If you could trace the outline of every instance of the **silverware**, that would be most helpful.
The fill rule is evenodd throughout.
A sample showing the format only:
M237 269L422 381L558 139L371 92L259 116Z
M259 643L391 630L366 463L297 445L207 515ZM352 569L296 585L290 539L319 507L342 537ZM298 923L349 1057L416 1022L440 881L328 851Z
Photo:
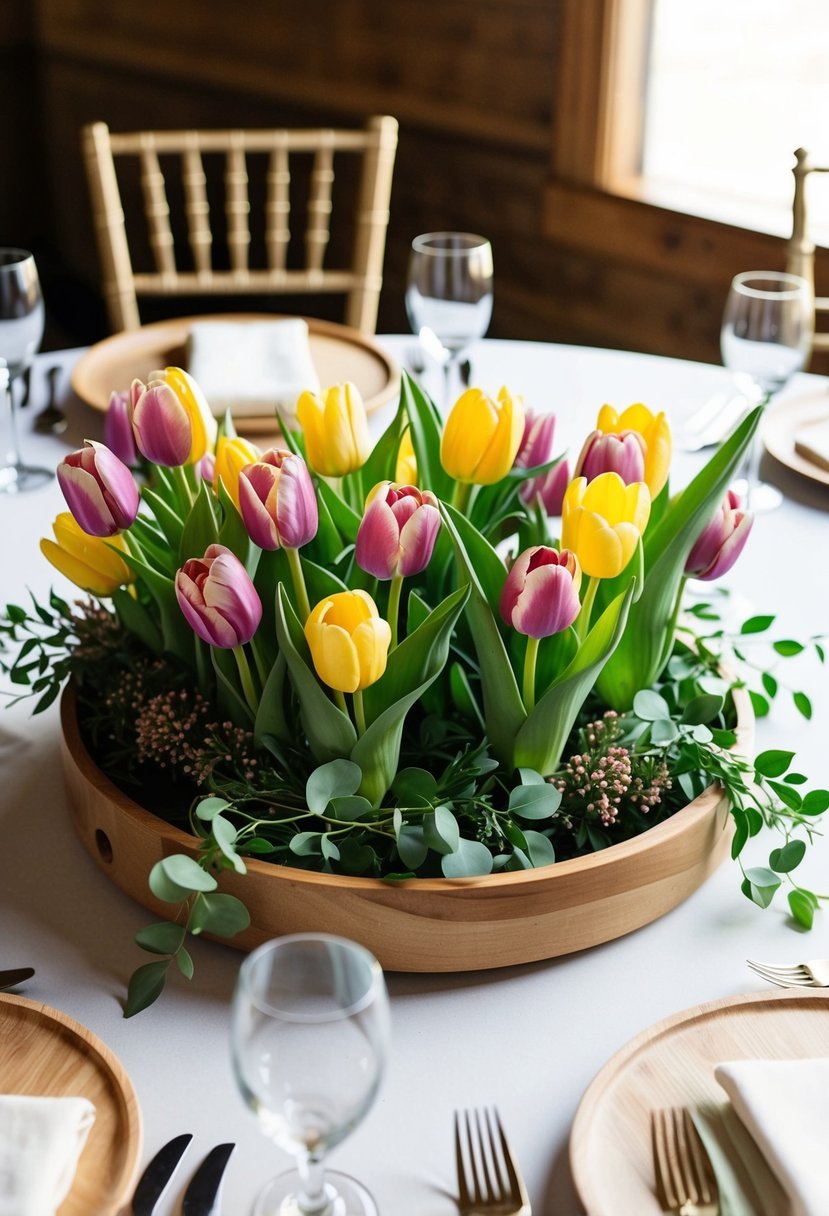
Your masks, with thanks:
M178 1136L167 1143L152 1159L140 1179L134 1194L131 1207L132 1216L152 1216L156 1206L167 1186L192 1138L192 1134L186 1133Z
M530 1202L514 1156L504 1133L497 1110L468 1111L455 1114L455 1144L459 1194L458 1205L461 1216L531 1216Z
M682 1107L652 1111L651 1118L653 1158L657 1196L664 1212L676 1216L720 1216L718 1188L710 1160L687 1109Z
M48 369L46 373L48 388L48 405L36 415L33 428L40 433L60 434L66 429L68 422L64 412L57 404L57 388L62 369L59 365Z
M462 383L465 388L469 388L472 378L472 366L469 358L465 358L459 362L458 367L460 378Z
M829 987L829 959L816 959L791 965L768 964L752 960L746 960L750 968L763 978L781 987L810 987L825 988Z
M4 991L18 986L34 976L35 972L33 968L28 967L18 969L0 970L0 991Z
M216 1145L208 1154L195 1173L184 1195L182 1209L182 1216L211 1216L218 1211L218 1198L225 1169L235 1147L233 1143Z
M683 426L680 433L680 440L683 450L694 452L720 443L737 424L745 414L749 407L749 399L746 393L733 389L714 394Z

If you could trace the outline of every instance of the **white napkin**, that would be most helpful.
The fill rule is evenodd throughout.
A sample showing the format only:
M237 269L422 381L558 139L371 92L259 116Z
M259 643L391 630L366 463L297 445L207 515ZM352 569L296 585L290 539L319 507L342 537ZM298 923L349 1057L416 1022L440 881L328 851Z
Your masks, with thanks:
M306 390L318 392L321 385L311 357L307 323L299 317L271 321L197 321L191 325L188 343L187 370L200 386L215 416L221 416L229 409L238 417L273 415L276 405L295 424L295 405L300 394Z
M792 1216L827 1216L829 1212L829 1159L827 1155L826 1130L829 1125L829 1058L787 1060L745 1060L717 1065L714 1076L727 1093L738 1116L790 1197Z
M0 1216L53 1216L71 1189L79 1158L95 1117L95 1107L87 1099L70 1097L56 1098L2 1094L0 1098Z
M805 425L795 432L795 449L801 456L825 470L829 470L829 418L817 420Z

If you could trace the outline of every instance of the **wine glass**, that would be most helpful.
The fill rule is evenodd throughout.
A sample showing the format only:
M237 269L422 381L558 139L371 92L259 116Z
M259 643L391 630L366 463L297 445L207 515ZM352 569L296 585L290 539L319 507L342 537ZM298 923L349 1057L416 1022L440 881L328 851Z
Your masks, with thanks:
M410 326L426 351L442 364L444 375L444 404L449 405L452 372L465 349L473 342L483 337L490 324L493 300L493 262L490 242L485 238L474 234L458 232L438 232L419 235L412 242L407 281L406 306Z
M5 435L0 440L0 493L15 493L34 489L46 483L53 475L51 470L26 466L20 461L14 398L14 381L30 365L42 339L44 327L44 308L39 279L34 257L29 251L17 248L0 248L0 360L9 375L0 377L0 413L5 419Z
M804 365L810 351L814 330L814 297L812 288L806 279L789 273L772 271L751 271L739 274L733 279L725 308L721 334L721 351L724 365L732 371L749 377L754 387L756 401L765 406ZM745 479L749 506L754 511L770 510L780 505L783 497L775 487L758 482L760 439L756 435L748 459Z
M262 1133L296 1157L296 1168L273 1179L258 1197L253 1216L377 1216L377 1208L368 1191L352 1177L322 1169L325 1152L348 1135L366 1114L375 1097L383 1071L389 1031L388 999L381 966L365 948L344 938L322 934L296 934L263 944L242 963L233 1001L230 1043L236 1080L248 1105L257 1115Z

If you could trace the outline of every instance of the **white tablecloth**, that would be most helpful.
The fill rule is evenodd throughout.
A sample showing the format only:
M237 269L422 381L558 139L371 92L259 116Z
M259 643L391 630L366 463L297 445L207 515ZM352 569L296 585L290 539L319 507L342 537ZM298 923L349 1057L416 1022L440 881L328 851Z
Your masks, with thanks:
M583 1091L603 1063L634 1034L673 1011L763 986L745 967L744 959L829 955L829 913L821 911L811 936L800 936L788 928L785 901L763 913L740 895L738 866L727 862L698 892L662 920L618 941L566 958L499 971L454 976L390 975L394 1045L379 1099L363 1124L331 1155L331 1164L355 1174L375 1193L383 1216L449 1216L454 1210L453 1108L496 1103L522 1163L536 1215L574 1216L578 1209L565 1158L570 1124ZM289 1165L289 1158L265 1141L234 1088L227 1052L228 1004L241 956L230 947L199 940L192 944L197 973L190 984L176 976L157 1006L127 1022L120 1006L131 969L148 958L131 941L149 915L108 882L76 840L70 826L59 765L57 709L31 719L26 703L0 713L2 854L0 967L32 964L38 973L24 991L86 1024L116 1052L134 1081L144 1121L144 1162L170 1137L187 1129L195 1134L180 1182L215 1142L235 1140L238 1148L226 1175L223 1212L243 1216L267 1178ZM621 406L640 399L678 421L728 382L722 369L659 358L544 344L487 340L472 352L475 382L494 390L505 382L535 410L554 410L559 417L558 448L579 443L605 401ZM757 611L779 614L780 635L803 639L827 626L827 513L829 491L768 464L764 471L786 490L785 507L758 519L744 555L727 582ZM39 553L37 543L63 502L54 484L25 496L0 498L0 602L65 588ZM810 693L815 719L804 723L785 696L758 730L758 745L795 749L814 784L829 784L826 738L829 693L822 668L804 656L783 669L792 684ZM33 405L21 414L23 451L31 463L50 463L100 430L100 416L67 395L72 427L60 440L31 434L31 419L45 398L45 367L60 360L68 371L80 352L40 357L33 381ZM820 845L803 868L803 881L825 892L828 849ZM682 485L699 458L677 455L672 484ZM826 381L802 375L788 392L826 391ZM159 1209L159 1216L178 1212L176 1186ZM402 356L412 339L389 339L388 348Z

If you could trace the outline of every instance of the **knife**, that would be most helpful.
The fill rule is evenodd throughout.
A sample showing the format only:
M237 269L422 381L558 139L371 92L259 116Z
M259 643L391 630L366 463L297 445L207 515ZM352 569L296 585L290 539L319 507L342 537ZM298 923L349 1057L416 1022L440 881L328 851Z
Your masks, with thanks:
M143 1174L134 1193L131 1209L132 1216L152 1216L156 1206L176 1169L181 1158L192 1138L192 1134L186 1133L178 1136L167 1143L152 1159Z
M6 970L0 970L0 990L5 990L15 987L20 984L33 977L35 973L33 968L29 967Z
M213 1216L217 1209L217 1202L224 1172L229 1159L235 1148L234 1143L216 1145L208 1154L195 1173L184 1195L182 1210L182 1216Z

